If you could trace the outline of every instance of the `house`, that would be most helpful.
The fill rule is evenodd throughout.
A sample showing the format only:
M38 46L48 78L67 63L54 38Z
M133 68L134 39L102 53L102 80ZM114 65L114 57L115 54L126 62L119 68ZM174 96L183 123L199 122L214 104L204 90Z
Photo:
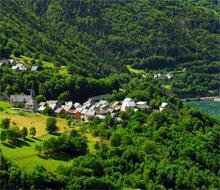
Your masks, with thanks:
M160 107L159 110L162 111L167 107L168 103L164 102L162 102Z
M84 102L82 107L85 108L89 108L93 103L92 99L90 98L85 102Z
M75 102L73 106L75 108L81 107L82 106L79 102Z
M122 103L118 101L115 101L112 105L112 109L113 107L115 111L120 111Z
M96 111L92 109L88 109L86 113L83 115L88 119L90 117L91 117L95 116L96 112Z
M62 107L58 108L53 112L58 115L66 114L67 113L65 109Z
M134 101L129 101L131 102L124 102L121 107L121 111L126 111L133 110L136 106L136 105Z
M40 66L32 66L30 70L33 71L37 71L39 67Z
M39 105L41 107L46 107L47 103L45 102L40 102Z
M28 69L21 63L18 63L14 66L12 66L13 71L14 70L25 71Z
M33 100L31 95L11 95L10 97L10 101L14 106L19 103L24 103L24 104L28 102L32 102Z
M140 101L136 103L137 108L142 109L148 109L149 107L145 101Z
M40 106L38 109L39 112L44 111L46 108L46 106Z
M158 73L153 75L155 76L152 78L157 79L157 78L165 80L167 79L169 80L174 77L172 76L174 75L167 73L169 74L164 74Z
M83 114L82 113L83 108L81 107L77 107L79 108L76 108L73 114L76 119L80 119L81 118Z
M101 115L95 115L96 118L97 116L100 120L104 120L106 117L107 116Z
M14 59L10 59L8 60L10 65L13 66L17 65L16 64L16 61Z
M29 100L31 101L26 102L24 106L25 110L30 111L34 111L35 109L35 104L33 100Z
M134 101L130 98L126 97L122 102L122 103L127 102Z
M67 113L71 110L72 107L67 106L63 105L60 107L65 110L66 114Z
M126 111L133 110L136 106L135 102L130 98L125 98L122 102L121 111Z
M65 106L68 107L72 108L73 106L73 102L71 101L67 101L69 102L65 102Z
M46 102L40 102L39 104L38 111L40 111L40 112L45 110L47 105Z
M49 100L47 101L46 102L47 106L51 108L51 109L55 111L59 106L58 101L56 100Z

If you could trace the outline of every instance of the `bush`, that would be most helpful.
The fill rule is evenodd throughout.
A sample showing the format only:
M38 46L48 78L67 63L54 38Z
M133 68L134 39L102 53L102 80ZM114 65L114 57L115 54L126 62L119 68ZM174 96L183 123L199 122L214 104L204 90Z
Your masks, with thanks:
M47 130L49 134L55 133L58 129L57 125L56 127L56 122L57 122L55 118L53 117L48 117L46 126L46 130Z
M29 135L35 136L36 134L36 128L35 127L31 127L29 130Z
M0 125L2 127L0 128L7 129L8 129L10 125L10 119L8 118L3 118Z

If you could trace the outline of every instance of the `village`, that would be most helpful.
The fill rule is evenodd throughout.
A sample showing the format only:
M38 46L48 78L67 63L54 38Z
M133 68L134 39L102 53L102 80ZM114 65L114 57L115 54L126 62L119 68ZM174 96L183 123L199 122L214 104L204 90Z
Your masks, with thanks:
M32 67L26 67L23 63L19 63L18 61L18 63L13 59L0 59L0 69L1 69L6 66L10 67L12 70L23 71L29 70L32 71L37 71L39 68L39 66L35 65L30 66Z
M0 100L5 100L9 101L12 105L14 109L20 109L24 111L40 113L44 113L47 107L51 110L58 116L68 116L73 117L77 119L87 120L91 117L97 117L102 120L104 120L108 114L109 115L116 118L120 121L119 112L125 112L131 110L137 111L138 110L145 110L150 108L146 101L138 101L136 102L130 98L127 97L123 100L110 103L105 100L111 94L102 95L89 98L86 102L82 103L69 101L67 102L62 102L62 103L57 100L49 100L42 102L36 102L33 94L27 95L12 95L8 96L1 92L0 93ZM27 68L24 64L20 63L16 63L15 59L0 59L0 69L7 66L14 70L20 71L24 71L28 70L32 71L36 71L40 68L34 65ZM168 76L160 74L155 74L154 78L158 77L158 78L166 76L170 79L173 76L171 75ZM159 111L161 111L167 106L167 102L162 102L161 107L160 105Z
M86 121L92 117L98 117L101 121L105 119L108 114L112 117L117 118L117 120L121 120L118 113L127 111L134 110L133 111L149 109L149 105L144 101L140 101L136 102L130 98L126 97L123 101L115 101L110 104L108 101L101 99L108 95L102 95L89 98L86 102L82 103L69 101L61 103L57 100L49 100L42 102L36 103L32 95L10 95L10 97L4 99L9 100L12 105L13 105L14 109L20 109L24 111L40 113L44 113L47 108L51 109L57 116L68 116L72 117L76 119L81 119ZM160 106L159 111L161 111L169 105L165 101Z

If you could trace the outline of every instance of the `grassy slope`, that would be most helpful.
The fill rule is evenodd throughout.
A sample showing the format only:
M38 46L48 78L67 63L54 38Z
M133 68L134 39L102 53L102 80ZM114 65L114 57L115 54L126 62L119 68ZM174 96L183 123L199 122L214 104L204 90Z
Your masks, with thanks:
M27 171L31 170L34 166L38 165L42 165L49 170L53 171L60 165L66 165L64 166L70 165L73 159L66 156L61 156L58 158L49 158L47 159L38 157L35 151L36 144L43 140L47 139L51 137L51 135L48 135L45 129L47 116L39 115L34 115L33 113L29 113L13 110L8 102L0 102L0 107L2 111L0 111L0 118L10 118L12 124L15 123L20 128L25 127L29 128L35 125L37 133L37 139L35 139L28 137L25 145L23 146L14 148L5 146L0 143L0 148L5 156L11 161ZM92 154L95 151L94 148L95 143L101 139L97 137L94 137L89 133L87 131L83 131L82 133L88 140L88 144L89 150ZM65 119L61 118L57 118L57 124L61 133L68 130L67 123ZM72 130L73 129L80 131L80 126L72 126Z
M21 55L23 56L17 57L11 56L12 58L16 60L16 62L19 62L25 64L26 66L30 66L32 65L31 62L32 58L28 57ZM67 67L65 66L61 66L59 69L59 73L62 75L69 76L69 74L67 70ZM42 66L45 68L55 68L54 63L43 61L42 62ZM35 59L35 61L39 61L37 60Z

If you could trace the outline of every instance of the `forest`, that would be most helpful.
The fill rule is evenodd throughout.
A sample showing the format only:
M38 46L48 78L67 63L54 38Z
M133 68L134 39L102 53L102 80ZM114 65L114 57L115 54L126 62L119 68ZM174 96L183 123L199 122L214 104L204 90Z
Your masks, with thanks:
M150 73L153 71L158 72L176 71L174 79L172 83L172 92L177 95L182 97L209 96L217 95L219 88L219 27L219 5L217 0L198 0L194 1L188 0L184 1L180 0L158 0L154 1L150 0L130 1L131 0L113 1L77 0L73 1L67 0L1 0L0 13L0 57L6 57L12 55L18 56L24 55L35 60L51 62L59 68L63 65L67 66L69 73L75 75L81 75L85 77L101 78L107 76L112 73L128 73L127 64L137 69L142 69ZM189 82L185 76L191 74ZM186 72L181 73L182 70L186 70ZM190 81L194 85L189 85Z
M0 189L156 189L218 189L220 184L219 167L220 148L219 144L220 134L220 123L219 119L207 114L202 113L184 103L180 98L192 98L204 96L218 96L220 88L220 53L220 22L220 8L218 0L117 0L111 1L85 0L0 0L0 59L14 59L28 67L36 65L41 69L34 72L30 70L22 71L14 70L9 66L0 67L0 95L24 94L28 95L33 92L36 101L55 100L61 102L70 101L82 103L90 97L105 94L112 94L107 100L110 103L129 97L136 101L147 101L148 109L118 113L121 121L109 115L103 120L92 116L86 123L67 116L63 117L56 117L48 112L43 114L25 113L2 105L6 102L0 101L0 146ZM29 171L12 162L9 156L4 152L7 148L15 152L25 147L29 152L31 146L35 146L31 156L51 163L50 170L45 166L38 164ZM18 126L9 116L26 119L23 123L30 121L30 128ZM162 111L158 111L162 101L169 105ZM68 165L52 165L58 161L68 162ZM172 76L171 79L154 77L159 75ZM43 137L35 136L41 130ZM36 117L40 125L36 126ZM91 143L91 138L96 140Z

